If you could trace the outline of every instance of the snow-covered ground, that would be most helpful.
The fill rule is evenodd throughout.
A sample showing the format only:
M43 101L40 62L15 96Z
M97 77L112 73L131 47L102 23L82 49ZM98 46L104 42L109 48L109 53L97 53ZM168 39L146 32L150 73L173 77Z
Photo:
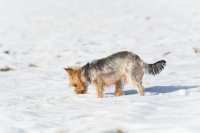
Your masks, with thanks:
M116 133L118 129L126 133L199 133L200 129L200 52L200 0L102 0L0 0L0 69L5 68L7 66L14 70L6 72L0 72L0 133ZM114 97L112 87L107 88L105 98L101 99L96 98L94 86L90 86L88 94L82 95L76 95L73 91L67 84L67 76L63 69L64 67L74 65L82 65L89 61L100 58L121 50L128 50L138 54L145 61L151 63L161 59L167 60L167 67L161 74L155 77L145 74L144 81L146 96L142 97L138 96L132 86L125 86L125 95L121 97Z

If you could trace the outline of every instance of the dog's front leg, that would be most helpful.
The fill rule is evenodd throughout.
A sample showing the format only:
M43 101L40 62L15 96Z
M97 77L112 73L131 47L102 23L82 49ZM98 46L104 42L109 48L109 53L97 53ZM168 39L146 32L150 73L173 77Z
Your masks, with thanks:
M120 80L116 82L115 85L115 96L122 96L123 95L122 86L122 81Z
M96 88L96 93L98 98L103 98L104 85L102 80L98 79L99 80L95 80L94 83L94 84Z

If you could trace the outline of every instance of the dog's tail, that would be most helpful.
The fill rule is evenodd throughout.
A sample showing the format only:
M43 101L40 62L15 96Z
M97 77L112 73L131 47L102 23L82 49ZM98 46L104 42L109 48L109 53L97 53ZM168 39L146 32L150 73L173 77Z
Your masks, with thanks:
M166 61L165 60L161 60L153 64L150 64L144 63L145 69L146 72L150 74L155 75L159 74L164 68L166 65Z

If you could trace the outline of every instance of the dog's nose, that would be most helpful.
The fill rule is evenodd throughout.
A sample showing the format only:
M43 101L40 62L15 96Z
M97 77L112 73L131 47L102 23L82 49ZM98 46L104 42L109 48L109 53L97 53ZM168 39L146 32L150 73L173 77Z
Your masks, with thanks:
M77 90L76 93L79 94L85 94L87 92L84 90Z

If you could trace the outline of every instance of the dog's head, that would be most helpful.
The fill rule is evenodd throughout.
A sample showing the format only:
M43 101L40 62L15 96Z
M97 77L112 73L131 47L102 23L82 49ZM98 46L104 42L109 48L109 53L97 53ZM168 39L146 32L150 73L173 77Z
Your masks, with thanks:
M69 77L69 82L70 86L71 86L73 87L75 92L78 94L85 94L87 91L87 85L85 81L83 81L83 78L81 74L81 69L79 68L65 68L65 71L68 73Z

